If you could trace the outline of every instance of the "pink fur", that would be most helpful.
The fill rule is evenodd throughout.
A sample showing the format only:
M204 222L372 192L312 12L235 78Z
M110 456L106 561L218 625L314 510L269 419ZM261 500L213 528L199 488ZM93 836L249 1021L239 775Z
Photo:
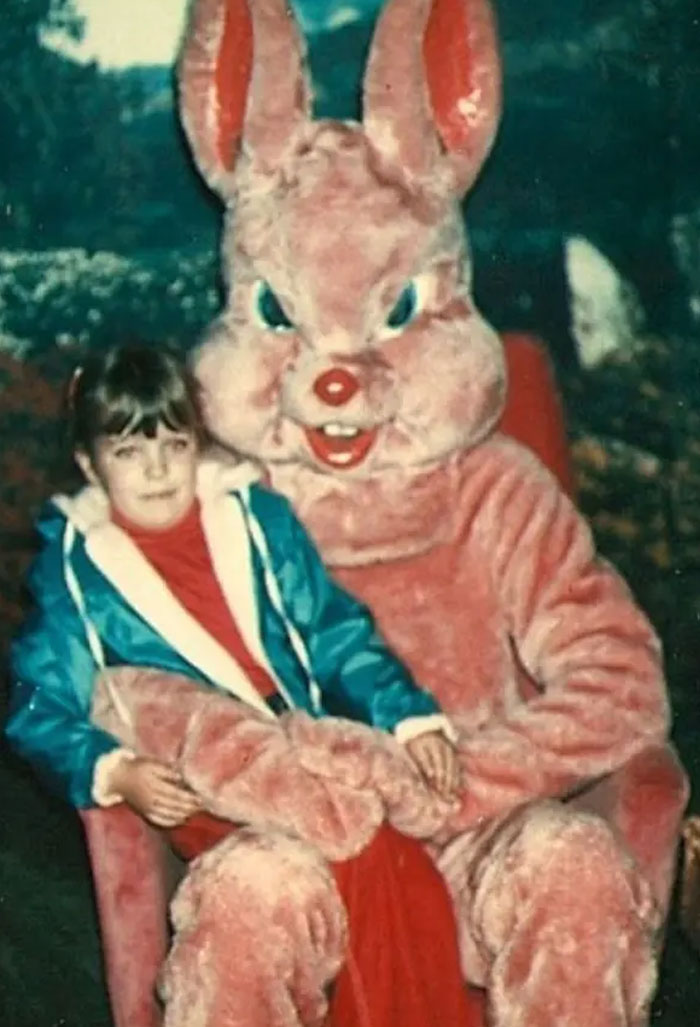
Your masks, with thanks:
M654 955L668 900L679 821L688 792L685 779L667 745L668 713L658 642L618 576L595 555L588 529L552 477L526 450L494 433L506 393L500 340L472 305L470 258L460 210L461 192L473 181L488 151L499 115L499 67L488 0L388 0L372 44L365 81L365 124L310 122L300 45L279 0L250 0L254 22L265 25L265 40L253 39L253 72L239 148L240 125L222 145L223 111L237 98L211 86L222 9L234 10L241 0L201 0L183 56L183 119L204 174L228 205L222 251L229 290L226 307L196 358L211 429L222 444L261 461L274 487L290 498L340 579L371 606L387 639L456 720L466 787L459 808L439 829L432 848L456 898L466 974L488 986L491 1022L497 1027L639 1026L645 1022L655 979ZM267 1000L274 1009L270 1023L316 1023L323 999L282 1014L272 928L263 915L251 930L250 959L266 951L268 974L250 967L251 1002L227 1022L253 1023ZM273 290L290 323L276 329L265 323L256 304L264 283ZM328 371L350 376L356 385L340 403L326 401L318 385ZM171 1005L197 968L197 949L190 947L171 977ZM286 57L276 104L270 105L271 62L260 60L284 42ZM391 327L391 310L409 282L418 302L407 323ZM285 945L301 944L298 925L309 922L302 897L285 934ZM303 973L324 980L333 946ZM206 897L206 862L197 883ZM199 931L194 910L187 931Z
M652 941L662 918L648 884L640 876L631 857L622 851L610 827L594 815L562 811L558 805L544 803L523 808L505 820L495 821L486 832L463 836L443 853L438 864L451 885L460 924L462 956L471 978L488 984L494 1023L575 1027L583 1022L594 1027L607 1027L611 1024L639 1025L645 1022L656 976Z
M497 436L433 475L431 501L425 505L422 536L427 551L401 560L418 530L412 523L410 538L401 539L396 522L381 555L382 562L339 566L336 542L350 549L353 539L343 539L329 499L323 522L334 534L331 543L318 533L342 580L365 599L378 614L380 627L423 685L431 689L464 732L462 750L470 794L462 814L466 829L535 797L563 795L623 764L640 750L665 738L669 721L658 642L618 576L596 558L589 531L551 476L515 443ZM355 506L342 497L350 533L362 530L351 518ZM301 513L313 523L298 496Z
M244 704L173 674L125 667L106 671L131 719L127 728L112 705L105 675L97 679L93 719L136 752L177 767L188 785L198 794L209 812L235 823L245 823L259 830L281 831L313 845L329 860L345 860L363 849L385 818L405 834L429 839L445 822L451 807L428 788L403 748L387 735L357 723L339 719L316 720L300 710L271 721Z
M389 168L405 176L427 177L445 163L454 176L454 187L464 193L478 173L495 136L500 110L500 75L494 19L490 7L481 0L415 0L387 5L377 28L364 81L364 128Z
M451 197L431 206L429 198L407 195L401 183L378 182L370 148L358 128L321 124L308 129L288 172L291 182L282 192L244 175L224 250L235 270L228 308L199 354L197 370L203 386L208 419L219 440L268 463L318 468L318 462L309 448L307 432L332 420L358 430L379 433L361 470L362 477L429 462L456 449L473 445L492 427L502 409L504 369L499 339L470 304L463 236L456 221L457 203ZM358 371L362 386L349 403L332 413L314 393L313 382L334 365ZM255 313L255 297L261 278L269 282L297 329L284 333L265 331ZM383 325L404 284L414 276L423 310L407 331L397 334ZM325 211L322 222L311 216L314 210Z
M165 1001L164 1027L219 1027L242 1024L248 1027L289 1027L300 1023L321 1027L327 1010L327 989L342 964L346 941L346 918L330 871L317 850L285 834L244 828L197 859L171 905L175 939L165 967L161 988Z

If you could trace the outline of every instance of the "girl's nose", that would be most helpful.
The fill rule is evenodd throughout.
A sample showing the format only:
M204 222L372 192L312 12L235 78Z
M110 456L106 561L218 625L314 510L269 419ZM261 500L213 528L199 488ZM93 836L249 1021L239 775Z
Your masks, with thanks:
M162 447L158 445L151 446L153 447L148 447L146 457L146 474L148 478L155 479L162 478L167 472L167 457Z
M359 381L351 371L341 367L333 367L319 375L313 385L313 391L321 401L330 406L340 406L349 402L359 389Z

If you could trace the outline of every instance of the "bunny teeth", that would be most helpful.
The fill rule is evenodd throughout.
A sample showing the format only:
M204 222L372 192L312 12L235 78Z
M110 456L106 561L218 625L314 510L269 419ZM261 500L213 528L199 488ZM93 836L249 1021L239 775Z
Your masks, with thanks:
M310 448L316 458L327 466L338 469L348 469L358 465L364 460L376 439L377 429L366 430L333 422L314 428L306 428L304 432Z
M318 430L322 431L325 435L330 437L351 438L355 438L361 433L361 429L348 425L337 423L329 423L320 426Z

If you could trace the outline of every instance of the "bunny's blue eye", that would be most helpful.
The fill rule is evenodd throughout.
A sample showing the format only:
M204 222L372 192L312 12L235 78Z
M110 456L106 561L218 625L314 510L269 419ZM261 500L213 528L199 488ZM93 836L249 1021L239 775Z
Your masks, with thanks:
M265 326L276 331L286 331L294 328L293 324L285 312L276 295L267 282L259 282L256 303L257 311Z
M391 311L388 316L386 322L387 327L394 329L399 329L405 326L412 321L416 314L418 305L418 299L416 287L412 280L405 286Z

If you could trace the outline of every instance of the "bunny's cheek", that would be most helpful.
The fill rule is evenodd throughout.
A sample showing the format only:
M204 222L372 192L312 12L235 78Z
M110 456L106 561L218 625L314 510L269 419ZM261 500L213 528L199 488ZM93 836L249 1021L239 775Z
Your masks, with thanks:
M353 436L347 437L330 435L322 429L306 428L304 432L311 451L320 462L335 469L350 469L357 466L363 462L374 444L377 434L377 429L365 430L359 430Z
M482 403L482 408L479 419L479 423L490 425L497 420L502 411L505 397L505 380L494 381L485 391Z

